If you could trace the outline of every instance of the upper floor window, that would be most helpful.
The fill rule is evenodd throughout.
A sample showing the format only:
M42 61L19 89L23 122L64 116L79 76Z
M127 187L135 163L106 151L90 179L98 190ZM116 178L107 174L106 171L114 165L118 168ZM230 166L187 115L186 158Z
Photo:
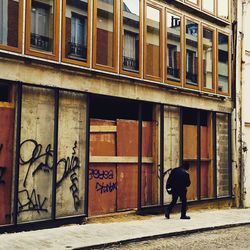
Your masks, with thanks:
M180 83L181 77L181 32L182 22L181 17L171 13L167 13L166 20L167 27L166 28L166 32L167 36L166 38L167 42L166 51L166 77L167 81L176 84Z
M214 44L214 30L210 29L206 27L203 27L202 30L202 79L203 87L207 89L208 90L214 90L214 67L215 63Z
M94 0L95 5L94 28L94 41L93 48L94 48L93 55L93 59L94 67L101 69L105 69L111 71L116 71L117 67L117 31L116 26L117 26L116 22L117 12L117 1L109 0Z
M193 5L199 6L200 0L185 0L186 3L189 3Z
M0 48L3 47L8 49L8 48L12 47L14 51L19 51L19 50L21 46L21 26L22 20L21 22L22 10L22 2L19 2L19 0L0 0Z
M122 50L122 71L125 73L130 73L135 74L133 73L139 74L140 59L140 55L141 45L140 47L141 39L141 35L140 4L141 0L122 0L122 22L121 26L122 32L121 38Z
M228 35L224 34L219 32L218 35L218 80L217 78L218 86L218 92L227 93L225 94L229 93L229 39Z
M57 25L56 9L58 8L58 0L27 0L27 19L26 23L27 27L26 40L26 47L28 54L41 55L47 58L53 58L58 50L58 43L56 37L58 34L56 27ZM36 52L38 53L31 53Z
M185 61L186 67L185 73L186 75L186 84L190 86L188 87L193 87L197 88L198 86L198 74L199 64L198 60L199 56L198 36L199 32L199 24L190 20L186 20L186 32L185 47L185 51L186 57L185 55L186 63Z
M63 30L63 59L73 63L75 62L72 60L79 61L74 63L87 65L88 60L89 56L88 54L89 52L88 48L89 40L88 30L89 6L88 0L64 0L63 7L64 11Z
M222 18L229 19L229 0L217 0L217 13L218 17Z
M145 52L144 61L145 65L144 70L145 77L149 79L161 81L162 77L162 61L163 57L162 50L162 9L153 7L154 6L148 5L146 7L145 30L145 39L144 48Z
M213 0L202 0L202 9L209 12L214 13L215 7L214 5L215 1Z

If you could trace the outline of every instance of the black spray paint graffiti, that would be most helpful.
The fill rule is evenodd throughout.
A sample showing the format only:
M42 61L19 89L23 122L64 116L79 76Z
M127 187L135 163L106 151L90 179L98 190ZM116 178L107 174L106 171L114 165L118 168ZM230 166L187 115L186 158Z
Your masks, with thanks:
M76 210L77 211L80 207L79 191L78 186L78 179L75 171L80 168L80 161L78 157L76 156L77 142L76 140L72 149L73 151L71 158L69 157L61 159L57 164L57 170L59 170L59 168L63 168L63 173L56 183L57 189L65 179L69 176L72 183L72 184L70 187L70 191L72 192L72 196L74 201L74 206Z
M27 157L20 154L20 166L28 166L23 183L24 189L18 193L23 196L22 202L18 200L19 204L19 208L18 213L27 211L48 212L48 211L45 207L47 199L49 198L45 197L41 200L41 197L34 188L30 194L26 188L28 180L28 177L31 173L33 177L42 171L49 174L53 169L53 156L54 152L49 143L44 151L42 145L31 139L28 139L21 143L20 148L20 152L27 152L26 148L32 148L31 154ZM79 159L76 155L77 142L75 141L71 158L69 157L60 159L57 163L57 169L63 167L63 174L59 178L56 184L56 189L60 186L62 182L70 176L71 183L70 190L72 193L74 204L76 211L80 206L78 183L78 181L76 173L76 169L80 168L80 163Z
M5 184L5 182L3 178L4 174L6 171L6 167L4 167L0 166L0 185L3 184Z
M106 180L113 179L114 177L113 170L105 170L93 169L89 169L89 180L95 179L98 180ZM112 192L115 190L117 190L117 183L115 182L106 183L102 182L103 183L97 182L96 183L96 191L101 193L101 194L105 193Z
M31 211L35 211L40 214L40 212L48 212L47 208L45 208L45 204L47 200L46 196L41 202L41 198L39 194L37 194L35 189L32 190L31 194L28 193L30 192L26 189L25 189L18 192L18 214L22 212ZM22 199L19 198L21 197ZM23 202L24 201L26 202Z
M33 150L30 156L25 159L23 158L21 154L20 155L20 165L28 165L28 169L25 176L23 183L23 186L26 187L27 182L27 178L33 165L34 167L37 162L38 164L32 173L32 177L33 176L40 171L49 172L53 167L53 151L51 148L51 144L49 144L46 148L44 153L42 153L42 149L43 149L42 145L37 143L35 140L30 139L21 143L20 148L21 152L23 147L24 149L26 145L33 147Z

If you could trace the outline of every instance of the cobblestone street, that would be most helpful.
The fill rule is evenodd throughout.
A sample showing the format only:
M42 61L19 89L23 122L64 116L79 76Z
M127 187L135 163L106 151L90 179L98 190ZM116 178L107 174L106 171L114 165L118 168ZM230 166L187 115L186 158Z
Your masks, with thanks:
M196 233L188 235L173 237L169 237L165 238L134 243L106 248L110 250L128 250L132 249L155 250L171 249L194 250L203 250L210 249L208 250L219 249L230 249L234 250L243 249L250 249L250 242L249 238L250 232L250 226L244 226L238 227L216 230L200 233Z

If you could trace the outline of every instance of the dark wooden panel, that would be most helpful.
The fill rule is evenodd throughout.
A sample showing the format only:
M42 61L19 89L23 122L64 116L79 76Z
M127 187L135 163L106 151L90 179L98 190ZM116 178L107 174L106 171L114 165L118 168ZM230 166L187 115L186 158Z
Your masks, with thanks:
M137 121L125 120L117 120L117 156L138 156L138 123Z
M113 132L105 132L99 133L91 132L90 135L90 155L95 156L115 156L116 154L116 146L115 135L117 135ZM107 126L111 125L111 126L115 125L115 121L93 119L91 119L90 125L101 126Z
M117 195L117 209L120 210L135 208L137 207L137 196L138 180L137 182L138 176L138 171L137 164L117 164L117 182L118 186Z
M190 161L190 167L189 171L191 183L190 187L188 187L187 198L189 200L196 200L197 198L197 165L195 161Z
M116 201L117 185L116 168L116 164L110 164L90 164L89 169L89 216L104 214L111 213L116 211Z
M208 182L209 184L208 175L208 168L209 162L201 162L201 197L208 197Z
M152 157L153 141L153 126L152 122L143 122L142 125L142 156L145 157Z
M13 140L14 132L13 134L14 120L14 109L6 108L0 108L0 224L5 224L10 223L11 205L11 191L12 183L13 161Z

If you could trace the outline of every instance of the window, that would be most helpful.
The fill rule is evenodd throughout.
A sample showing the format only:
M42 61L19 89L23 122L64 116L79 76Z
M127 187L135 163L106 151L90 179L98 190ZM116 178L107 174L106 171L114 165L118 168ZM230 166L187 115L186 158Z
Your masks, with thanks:
M63 13L64 17L63 22L63 39L62 43L63 51L62 53L63 57L63 61L81 65L85 66L89 66L89 52L88 48L89 40L88 28L89 18L89 5L88 0L80 1L82 0L64 0L63 5Z
M162 54L163 56L162 49L162 27L161 29L162 23L162 9L153 7L154 6L148 5L146 7L145 30L145 38L144 48L145 52L144 61L144 70L145 78L153 80L160 81L162 80L162 58L163 60Z
M217 13L218 17L226 19L229 19L229 0L217 0Z
M21 42L22 12L22 1L20 0L0 0L0 48L4 48L5 49L14 51L19 52L21 51Z
M43 4L32 0L31 26L30 43L30 44L32 48L37 48L35 49L42 50L52 52L53 46L52 48L53 40L53 25L50 20L51 5ZM52 29L52 34L51 31L51 27Z
M141 25L140 8L141 0L122 0L122 10L121 14L122 16L121 31L122 29L121 36L121 47L122 51L121 56L122 54L121 63L122 73L138 76L140 69L141 40L140 35L141 37Z
M199 75L198 74L199 64L198 60L199 56L198 47L198 42L199 25L196 23L192 21L188 20L186 20L186 36L185 41L186 39L185 48L185 57L186 63L185 61L186 68L185 72L186 76L186 85L188 85L188 87L194 88L198 88L198 79Z
M181 78L181 30L182 24L181 17L173 14L171 13L167 13L167 18L166 22L167 24L166 37L167 41L166 62L166 81L174 84L180 84Z
M228 35L224 34L219 32L218 35L218 80L217 78L218 85L218 92L221 92L227 94L229 93L229 39Z
M205 27L203 27L202 32L202 79L203 87L207 90L214 90L214 66L215 62L214 49L214 31Z
M189 4L197 6L199 6L200 2L200 0L185 0L186 3Z
M94 67L100 69L108 70L109 71L116 72L117 68L117 31L116 27L117 9L117 1L109 0L97 0L93 2L95 7L94 28L94 33L93 48L94 50L93 55L93 59Z
M215 0L202 0L202 9L209 12L214 13L215 7Z
M26 33L26 53L32 55L44 57L48 59L55 59L58 55L58 29L59 13L57 16L57 9L59 4L58 0L47 0L43 1L33 0L28 0L27 15L26 26L27 24Z

